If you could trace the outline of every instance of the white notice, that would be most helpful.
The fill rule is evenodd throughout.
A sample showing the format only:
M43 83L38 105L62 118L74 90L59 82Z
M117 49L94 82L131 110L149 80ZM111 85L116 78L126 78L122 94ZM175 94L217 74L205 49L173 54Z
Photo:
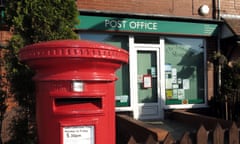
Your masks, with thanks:
M143 76L143 87L146 88L151 88L152 87L151 76Z
M73 81L73 91L76 92L83 92L84 89L82 88L84 87L83 82L79 81Z
M173 83L177 83L177 69L176 68L172 68L172 81Z
M69 127L64 127L63 130L63 144L94 144L94 126L73 126Z
M190 80L188 79L183 79L183 89L188 90L190 89Z

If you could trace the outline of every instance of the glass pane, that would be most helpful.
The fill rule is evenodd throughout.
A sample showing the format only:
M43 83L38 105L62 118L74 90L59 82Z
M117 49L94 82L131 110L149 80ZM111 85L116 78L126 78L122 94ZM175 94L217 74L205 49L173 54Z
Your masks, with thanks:
M150 103L157 102L157 73L156 75L157 67L157 63L156 59L157 59L155 51L138 51L137 58L138 82L138 99L139 103ZM144 77L149 78L145 80ZM144 84L148 85L147 87L145 86L144 85ZM150 82L152 84L147 84Z
M115 83L116 104L116 106L120 107L125 106L130 106L130 93L129 70L129 66L128 64L124 64L121 68L116 71L116 76L117 74L118 79ZM117 47L122 48L128 51L129 47L128 46L128 36L123 35L105 34L93 34L81 33L80 36L81 39L86 40L91 40L105 43L116 46Z
M203 39L178 38L166 38L165 41L165 77L166 83L165 81L166 91L166 104L195 104L204 103L204 58Z

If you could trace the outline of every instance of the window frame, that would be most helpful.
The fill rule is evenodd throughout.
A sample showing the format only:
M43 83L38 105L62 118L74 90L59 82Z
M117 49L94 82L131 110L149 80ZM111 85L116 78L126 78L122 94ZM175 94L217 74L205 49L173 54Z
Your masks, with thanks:
M164 85L164 93L162 92L163 105L164 109L177 109L188 108L186 109L191 108L201 108L208 107L207 104L207 93L208 89L207 84L208 84L207 79L208 75L207 74L207 55L206 40L205 38L195 38L197 39L202 39L203 41L203 57L204 63L203 61L204 71L204 81L203 79L204 87L204 94L203 99L204 97L204 103L198 104L166 104L166 90ZM165 38L169 37L167 36L161 38L164 40L164 57L165 55ZM175 38L194 38L196 37L182 37L178 36ZM165 63L165 57L164 59L164 65ZM165 82L165 78L164 76L164 80ZM164 67L166 66L161 67L164 68ZM161 60L163 60L162 58Z

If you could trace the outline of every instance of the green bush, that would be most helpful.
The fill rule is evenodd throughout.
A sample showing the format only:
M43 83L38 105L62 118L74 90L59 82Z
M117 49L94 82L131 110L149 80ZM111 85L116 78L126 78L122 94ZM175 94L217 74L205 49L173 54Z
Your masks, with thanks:
M77 34L73 31L74 26L78 23L78 16L79 14L74 0L8 0L6 4L6 12L5 14L6 22L9 26L13 28L14 34L7 48L8 52L5 56L7 74L7 78L11 86L10 90L12 95L14 96L18 103L20 108L18 112L18 117L13 120L12 130L13 135L12 140L8 143L21 144L30 144L37 143L35 120L35 90L33 81L31 79L34 74L27 66L19 62L18 57L18 53L21 48L27 45L43 41L55 40L60 39L76 39L78 38Z

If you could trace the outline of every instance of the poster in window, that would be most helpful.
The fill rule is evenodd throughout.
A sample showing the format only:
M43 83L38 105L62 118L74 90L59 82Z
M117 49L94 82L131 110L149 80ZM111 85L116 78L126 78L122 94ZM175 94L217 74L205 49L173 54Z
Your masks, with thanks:
M190 80L188 79L183 79L183 89L188 90L190 89Z
M172 81L173 83L177 83L177 69L176 68L172 68Z
M173 96L173 90L171 89L167 89L166 91L166 95L167 99L171 99Z
M178 99L178 89L173 89L173 94L172 98L174 99Z
M152 79L151 75L143 75L143 88L151 88L152 86Z
M178 99L181 100L185 98L185 96L184 89L178 89Z

